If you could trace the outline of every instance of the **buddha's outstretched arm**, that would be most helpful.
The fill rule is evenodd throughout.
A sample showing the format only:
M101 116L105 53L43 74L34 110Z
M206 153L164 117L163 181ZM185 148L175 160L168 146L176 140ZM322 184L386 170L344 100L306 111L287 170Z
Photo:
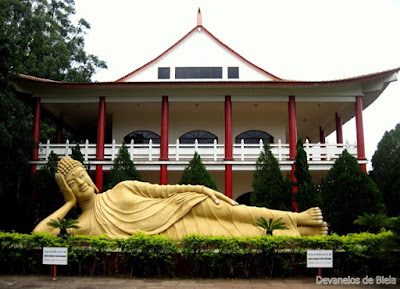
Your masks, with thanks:
M57 221L59 219L63 219L67 214L76 204L77 200L74 194L67 184L63 176L63 175L56 173L56 180L64 196L66 202L63 206L53 213L44 219L37 225L33 231L34 233L43 232L48 232L54 234L58 234L59 230L60 229L52 227L46 224L52 220Z
M134 181L134 184L136 188L135 191L138 195L154 198L167 198L180 193L188 193L188 192L201 194L206 195L212 199L218 204L221 200L232 205L237 205L238 203L221 193L201 185L166 185L150 184L150 183Z
M33 233L46 232L48 232L56 235L59 233L59 229L47 225L47 223L53 220L58 221L58 217L61 221L74 206L74 204L70 202L67 202L60 208L49 216L44 219L37 225L33 231Z

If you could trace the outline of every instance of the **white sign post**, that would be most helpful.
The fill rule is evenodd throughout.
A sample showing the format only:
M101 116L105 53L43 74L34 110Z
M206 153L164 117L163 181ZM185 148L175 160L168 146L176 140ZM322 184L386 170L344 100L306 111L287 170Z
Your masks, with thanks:
M46 265L53 265L53 280L57 280L56 269L56 265L68 265L68 248L66 247L43 247L43 256L42 263Z
M321 276L321 268L333 268L333 250L307 250L307 268L318 268L318 275Z

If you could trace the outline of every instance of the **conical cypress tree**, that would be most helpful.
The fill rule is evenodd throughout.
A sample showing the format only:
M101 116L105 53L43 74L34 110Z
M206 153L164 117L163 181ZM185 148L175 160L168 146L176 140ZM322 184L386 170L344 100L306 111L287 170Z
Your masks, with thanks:
M207 171L201 159L200 155L195 152L193 159L189 163L189 165L185 168L180 180L179 183L180 184L203 185L217 191L217 186L215 182L211 176Z
M376 214L384 211L384 206L382 202L382 196L376 185L368 175L364 173L356 159L345 150L328 173L326 177L325 182L322 187L322 209L324 218L328 223L332 231L341 234L345 234L358 231L359 228L353 223L357 218L365 213L370 214Z
M114 164L109 176L108 179L107 185L105 186L105 190L111 189L117 184L122 181L129 180L137 180L141 181L141 176L139 172L138 172L134 163L131 159L127 148L124 141L119 151L117 156L114 160Z
M309 170L307 159L307 155L304 149L302 140L299 137L297 144L297 152L294 164L295 168L294 174L297 180L294 185L297 186L297 192L294 198L298 206L299 212L304 211L312 207L316 207L320 206L320 198Z
M370 175L376 183L380 191L382 192L388 215L392 217L400 216L400 148L400 124L397 124L394 129L386 132L380 141L376 150L372 158L372 164L373 170Z
M84 158L81 152L81 149L79 143L78 143L72 148L71 157L71 158L80 162L83 164L84 164ZM86 165L84 165L87 171L89 172L90 170L90 165L89 163Z
M84 163L84 159L82 154L81 151L80 146L78 143L72 148L71 157L71 158L80 162L83 164Z
M280 167L278 162L271 152L268 142L265 142L264 149L261 153L256 163L256 170L253 175L253 184L252 182L253 191L250 195L250 201L251 205L261 207L267 207L272 209L287 210L292 210L291 203L291 199L290 183L285 180L280 170Z
M58 157L53 151L49 155L47 163L39 170L37 172L35 176L36 196L36 200L39 207L38 215L37 217L42 219L49 215L61 207L64 203L63 195L60 191L55 179L55 175L57 171Z

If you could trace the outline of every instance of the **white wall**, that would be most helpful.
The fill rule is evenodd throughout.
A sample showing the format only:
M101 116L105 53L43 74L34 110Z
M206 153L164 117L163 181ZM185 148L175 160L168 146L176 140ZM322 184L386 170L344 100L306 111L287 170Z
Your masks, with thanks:
M245 81L261 81L272 80L269 76L261 72L238 57L219 44L203 30L199 31L196 30L177 46L162 57L124 80L128 81L187 81L187 79L175 79L175 67L223 67L223 80L228 80L227 75L227 67L239 67L239 79ZM171 67L171 78L167 80L158 80L158 67ZM214 79L214 81L219 81L222 79ZM207 81L213 81L213 79L207 79ZM232 79L230 80L237 81L238 79Z
M181 103L173 102L169 104L169 143L175 143L178 138L185 133L194 130L202 130L210 132L216 135L219 143L225 143L225 127L224 102L214 102L210 103L204 102L197 103L193 102ZM283 143L286 143L287 118L287 113L285 112L286 104L280 103L262 103L255 106L251 103L234 102L232 114L233 120L233 138L243 132L250 130L260 130L271 134L274 138L276 144L280 138ZM122 142L123 138L128 134L134 131L141 130L147 130L152 131L160 135L161 125L161 103L128 103L124 104L113 105L113 118L112 122L113 132L112 137L118 143ZM265 106L271 106L267 109Z
M132 132L139 130L145 130L152 131L160 135L161 125L161 104L147 103L124 103L119 104L113 108L112 133L112 138L116 140L117 143L121 143L126 135Z

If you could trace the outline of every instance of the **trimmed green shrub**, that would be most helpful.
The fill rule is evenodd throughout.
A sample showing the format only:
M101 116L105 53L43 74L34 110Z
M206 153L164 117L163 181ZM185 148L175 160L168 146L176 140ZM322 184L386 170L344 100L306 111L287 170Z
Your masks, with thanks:
M376 185L368 175L363 172L356 159L345 150L328 173L322 188L322 209L324 218L328 223L332 231L339 234L345 234L359 231L359 227L353 223L358 217L364 213L378 213L383 212L384 206L382 203L382 197Z
M386 131L379 143L371 161L372 161L373 170L369 173L377 185L383 195L383 199L386 206L388 216L393 217L400 216L400 148L400 124L396 124L396 128L390 131Z
M320 207L320 197L315 186L313 179L309 171L309 168L307 160L307 155L304 149L302 140L299 137L297 144L297 152L294 164L295 167L294 174L296 178L296 183L293 185L297 186L297 191L294 198L298 206L299 212L304 211L312 207Z
M69 266L59 266L59 274L109 275L110 274L138 276L160 276L237 277L260 277L306 275L314 276L315 272L305 267L307 249L332 249L334 253L334 268L323 272L328 276L369 275L387 274L398 275L398 267L392 267L389 272L383 265L388 261L380 258L382 253L398 256L397 247L387 246L382 249L381 244L393 244L391 240L396 235L389 231L376 234L366 233L358 234L304 237L273 236L245 237L207 237L196 235L188 235L178 242L164 236L150 236L140 233L124 239L112 239L102 236L70 236L65 239L44 233L30 235L0 232L0 274L19 273L48 273L49 267L41 264L42 256L42 247L68 247Z
M121 252L126 253L128 257L126 261L128 267L130 267L130 276L137 275L146 276L150 276L154 275L159 276L167 273L174 277L173 262L174 264L174 257L177 252L177 245L173 240L164 236L149 236L143 233L139 233L137 234L125 239L117 239L117 244L121 247Z
M218 190L217 186L214 180L208 172L202 162L200 155L196 151L192 159L187 167L186 166L179 182L179 184L192 185L203 185L214 190Z
M272 209L285 210L292 210L291 202L292 198L290 183L285 181L278 162L271 152L267 140L264 145L264 149L261 153L256 163L256 170L253 175L253 180L252 184L253 190L250 195L250 202L252 206L265 207Z
M83 164L88 172L90 171L90 165L89 161L85 166L85 163L83 155L81 152L81 149L79 143L78 143L72 148L71 153L71 158L80 162Z
M127 148L124 141L117 155L117 156L114 160L113 168L111 169L107 184L104 189L107 190L112 188L116 185L122 181L129 180L136 180L141 181L142 179L140 173L138 172L134 163L131 159Z
M38 222L51 214L61 207L65 202L62 194L60 191L55 179L55 175L57 171L58 156L52 152L48 156L48 161L41 169L36 172L35 178L36 202L37 206L35 209L35 217L34 223L38 223Z

